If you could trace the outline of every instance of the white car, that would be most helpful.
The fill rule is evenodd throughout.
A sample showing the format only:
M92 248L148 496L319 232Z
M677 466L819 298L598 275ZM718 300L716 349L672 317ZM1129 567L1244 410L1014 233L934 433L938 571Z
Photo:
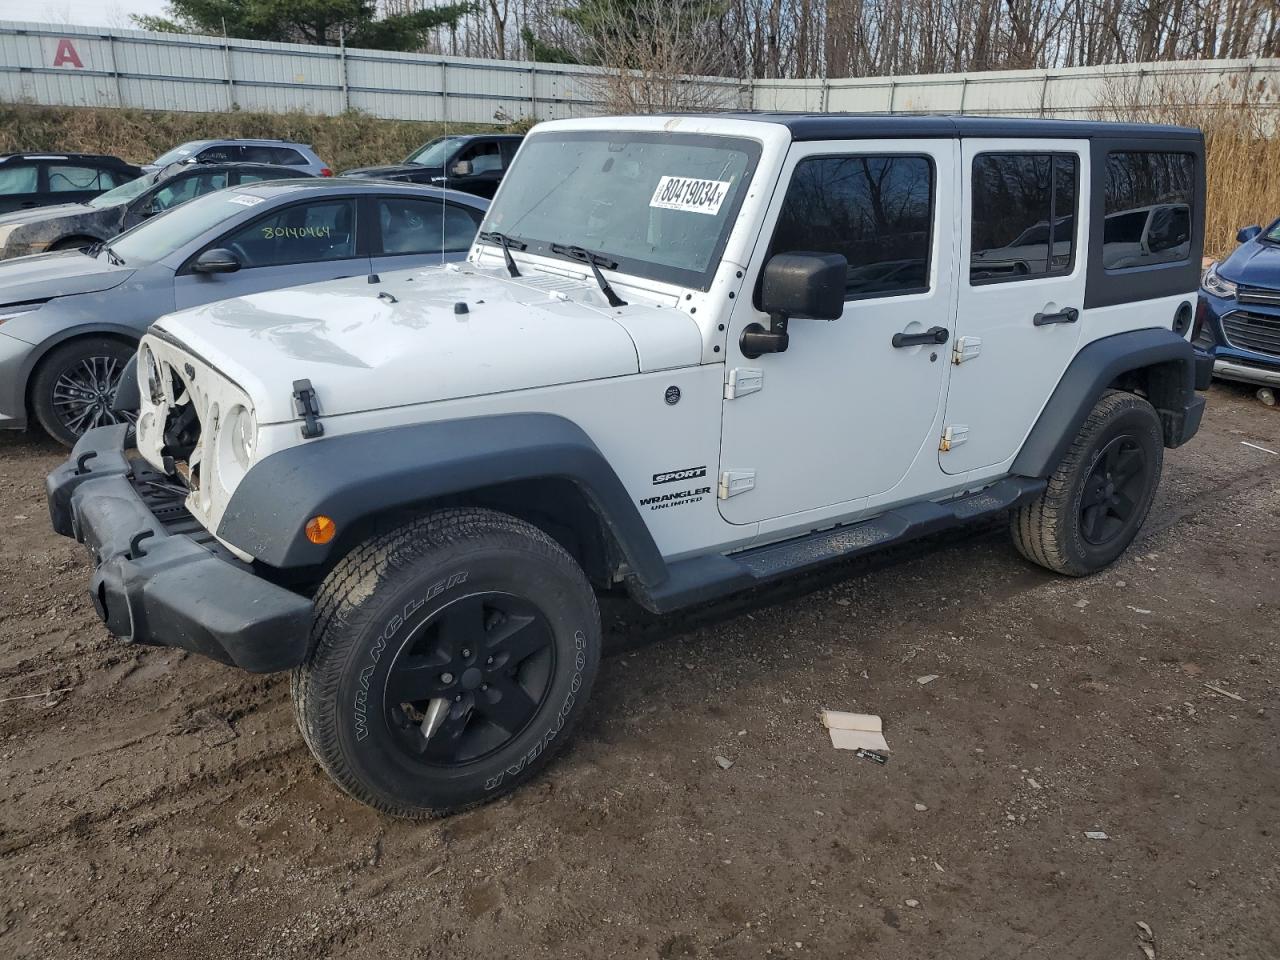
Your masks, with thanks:
M1010 512L1014 543L1028 559L1069 576L1089 575L1115 560L1134 538L1153 501L1165 452L1197 432L1209 375L1188 344L1203 236L1203 141L1198 129L975 118L753 115L603 118L542 123L525 139L464 264L266 292L162 316L142 340L133 380L139 405L135 451L123 425L89 431L48 482L53 526L93 549L92 600L111 631L128 641L183 647L253 671L291 670L300 730L324 769L353 797L398 816L428 817L491 799L535 776L580 718L601 660L598 592L623 590L647 609L666 612L992 514ZM1140 206L1154 190L1191 211L1192 236L1184 259L1109 271L1101 261L1105 210ZM1062 251L1015 276L985 276L976 252L1046 222L1071 224ZM1109 171L1145 168L1154 155L1169 174L1162 183Z

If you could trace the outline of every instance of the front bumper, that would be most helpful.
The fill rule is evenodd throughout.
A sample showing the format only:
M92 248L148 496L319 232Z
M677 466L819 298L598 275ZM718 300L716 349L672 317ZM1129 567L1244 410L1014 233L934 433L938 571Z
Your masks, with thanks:
M1227 359L1216 359L1213 364L1214 375L1221 378L1255 384L1280 386L1280 365L1273 367L1265 367L1235 362Z
M85 544L93 554L95 567L89 590L95 609L110 631L127 642L180 648L261 674L296 667L305 658L312 618L312 601L255 575L252 567L235 558L191 518L165 479L139 459L130 460L123 449L127 424L89 430L77 443L69 459L47 477L47 497L54 531Z

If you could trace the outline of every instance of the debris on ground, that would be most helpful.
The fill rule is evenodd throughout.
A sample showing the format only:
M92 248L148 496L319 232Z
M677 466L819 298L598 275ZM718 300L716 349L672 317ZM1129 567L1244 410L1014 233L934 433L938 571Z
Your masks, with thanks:
M1219 686L1209 683L1205 683L1204 686L1214 692L1238 702L1247 702L1246 699L1239 695L1231 692Z
M728 770L734 765L734 761L720 755L716 755L714 759L717 765L723 770Z
M875 762L882 765L887 764L888 760L887 755L864 749L859 749L854 752L857 757Z
M914 809L918 812L926 812L928 809L927 805L918 802L914 804Z
M1143 921L1137 921L1136 924L1139 928L1138 939L1140 948L1147 960L1155 960L1156 953L1154 945L1154 934L1151 927Z
M940 678L938 675L928 674L917 678L917 682L921 685L926 685Z
M879 716L828 710L822 710L822 723L827 727L833 747L837 749L889 752L889 748L883 733L882 721Z
M1085 837L1092 840L1110 840L1108 834L1102 831L1085 831Z

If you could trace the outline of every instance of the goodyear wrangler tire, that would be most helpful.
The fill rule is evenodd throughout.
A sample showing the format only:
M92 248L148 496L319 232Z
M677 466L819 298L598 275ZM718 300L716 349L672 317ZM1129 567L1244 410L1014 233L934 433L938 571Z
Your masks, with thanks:
M309 657L294 673L292 691L303 738L327 773L352 797L389 814L413 818L435 817L493 799L531 779L565 742L584 709L601 658L600 618L593 591L576 562L553 540L533 526L503 514L482 509L452 509L431 514L368 541L345 557L321 586Z
M1028 559L1051 570L1071 576L1083 576L1099 571L1116 560L1136 537L1152 505L1161 476L1163 457L1163 432L1159 415L1146 399L1126 392L1108 391L1098 400L1040 496L1012 513L1011 532L1016 547Z

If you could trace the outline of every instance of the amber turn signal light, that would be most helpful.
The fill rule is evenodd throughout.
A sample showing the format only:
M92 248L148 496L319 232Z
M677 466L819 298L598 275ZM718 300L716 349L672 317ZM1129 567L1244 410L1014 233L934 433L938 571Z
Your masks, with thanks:
M334 537L336 533L336 525L330 517L323 515L317 515L308 520L305 526L305 533L307 538L311 543L319 545L329 543Z

